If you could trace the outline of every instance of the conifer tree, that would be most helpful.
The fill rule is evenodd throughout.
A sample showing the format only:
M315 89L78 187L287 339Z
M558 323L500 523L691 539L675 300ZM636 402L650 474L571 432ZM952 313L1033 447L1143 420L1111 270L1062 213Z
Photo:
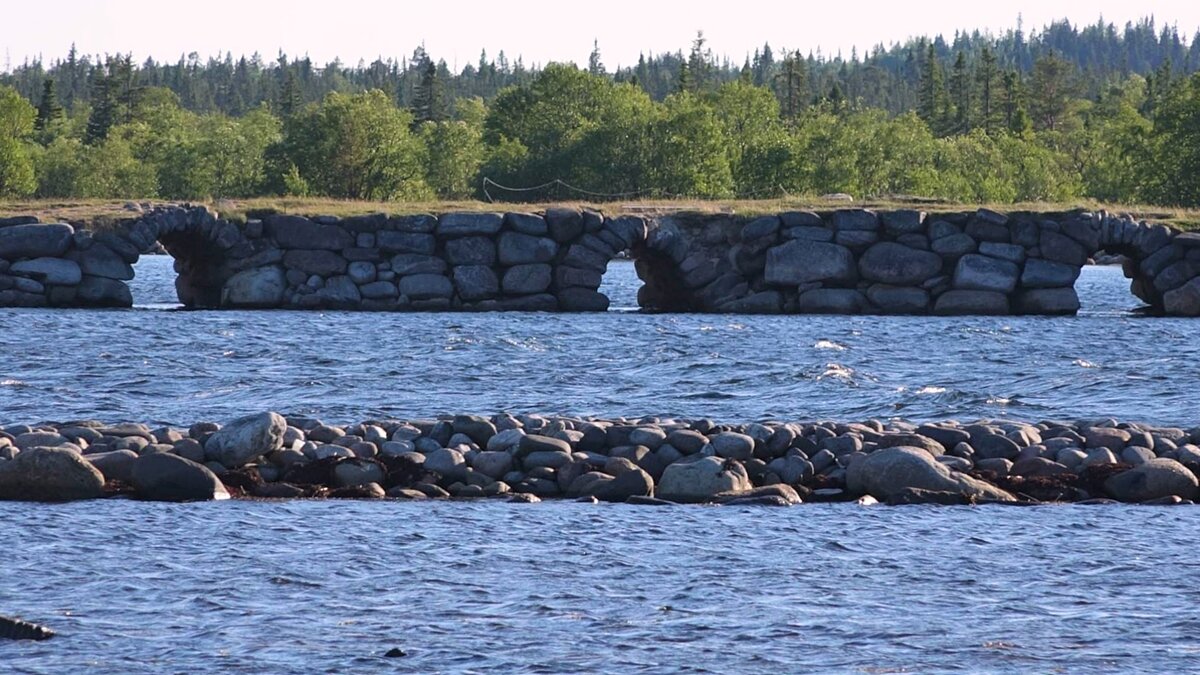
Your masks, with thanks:
M966 134L972 129L972 83L964 52L959 50L954 64L951 80L951 94L953 98L954 111L952 133L957 134Z
M102 68L97 71L92 87L92 110L88 120L83 142L89 145L97 144L107 139L110 130L117 123L118 109L116 90L116 84L111 76Z
M920 92L918 110L918 115L938 135L944 135L944 122L948 104L945 88L943 71L938 59L934 45L930 43L927 49L924 61L921 66Z
M297 113L302 104L302 99L294 73L289 69L286 75L279 95L278 106L281 118L288 119Z
M776 82L778 94L781 100L781 111L786 119L795 119L803 110L808 77L806 65L798 50L787 54Z
M678 77L677 88L677 92L695 92L696 86L691 69L687 60L682 60L680 64Z
M979 90L979 123L988 134L993 133L997 125L997 109L996 102L998 78L998 71L995 55L986 44L981 51L979 67L976 74Z
M43 91L35 122L35 130L44 131L57 121L62 120L65 116L63 107L59 101L54 80L50 78L45 78L43 86Z
M432 121L442 121L445 117L442 102L443 95L441 82L437 66L432 59L426 56L423 63L420 67L420 79L414 92L414 124Z
M1018 134L1023 134L1031 129L1031 123L1025 105L1023 92L1019 76L1016 71L1011 70L1005 72L1003 76L1003 102L1004 124L1008 131Z
M601 58L601 54L598 44L598 40L594 40L593 49L589 57L589 62L588 71L593 75L601 76L606 74L606 70Z

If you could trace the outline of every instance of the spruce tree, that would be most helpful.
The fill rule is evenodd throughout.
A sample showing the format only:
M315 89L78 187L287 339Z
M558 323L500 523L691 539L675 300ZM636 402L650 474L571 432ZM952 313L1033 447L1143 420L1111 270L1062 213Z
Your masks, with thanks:
M952 133L957 134L965 134L971 131L972 125L972 83L964 52L959 50L954 64L951 80L951 89L954 111Z
M998 71L995 56L989 47L985 45L981 51L979 67L976 74L979 90L980 101L979 110L979 123L988 134L993 133L997 125L997 109L996 102Z
M55 81L51 78L45 78L43 86L43 91L35 122L35 128L39 131L44 131L57 121L64 119L65 115L63 107L59 101L56 90Z
M787 54L783 63L781 71L776 78L777 92L781 101L781 110L785 118L794 119L803 111L808 75L806 65L798 50Z
M696 88L691 69L687 60L682 60L680 64L678 77L677 88L677 92L694 92Z
M602 76L606 74L606 70L601 58L601 54L598 44L598 40L594 40L593 49L589 57L589 62L588 71L593 75Z
M1005 127L1012 133L1022 135L1031 129L1031 123L1025 106L1023 93L1019 75L1016 71L1011 70L1004 73L1003 78L1003 110Z
M97 144L107 139L110 130L117 122L118 108L116 92L116 84L111 76L101 67L98 71L93 82L91 98L92 110L88 120L83 142L89 145Z
M431 58L426 57L420 68L420 77L414 95L414 123L419 125L424 122L443 120L445 117L442 104L442 87L437 66Z
M285 77L283 85L280 92L278 103L278 107L281 117L285 119L292 117L298 111L302 104L302 98L296 80L294 73L289 69Z
M920 91L918 109L918 115L930 128L937 135L944 135L944 122L948 103L945 88L943 71L938 59L934 45L929 43L924 61L921 65Z

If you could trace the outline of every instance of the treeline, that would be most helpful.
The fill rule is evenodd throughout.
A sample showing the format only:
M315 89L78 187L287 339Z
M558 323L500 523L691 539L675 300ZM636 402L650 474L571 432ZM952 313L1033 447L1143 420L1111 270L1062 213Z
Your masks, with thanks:
M808 101L828 96L832 91L862 107L881 108L894 115L915 110L919 102L920 65L930 48L944 68L950 68L960 54L971 68L980 63L986 48L1001 68L1027 77L1040 56L1053 52L1074 68L1081 97L1096 98L1115 82L1136 74L1148 76L1165 67L1183 75L1200 70L1200 33L1181 36L1176 26L1159 26L1151 17L1119 27L1101 20L1087 26L1060 21L1029 33L1019 26L1000 35L961 31L949 37L915 38L888 46L877 45L865 53L831 54L765 44L743 59L715 58L701 36L690 50L644 55L636 63L607 68L598 44L589 60L588 71L639 85L657 102L681 89L681 78L714 87L749 77L754 84L771 88L782 95L788 69L805 71L804 81L792 84L795 95ZM52 79L67 111L90 103L96 79L105 76L115 58L121 60L124 73L135 72L137 88L170 88L184 108L200 113L219 112L238 117L266 103L278 106L280 101L319 102L330 92L357 93L378 88L400 107L412 108L423 80L432 67L442 88L438 93L447 107L460 98L490 99L506 87L530 83L540 69L499 54L492 58L484 51L476 62L453 67L418 48L409 58L376 60L349 65L336 60L322 65L305 58L224 55L204 58L193 52L169 64L149 59L137 65L130 56L100 57L81 55L73 48L66 57L46 62L33 58L0 77L0 84L12 86L28 100L37 101L47 78Z
M45 72L37 92L0 86L0 197L194 198L305 195L380 200L483 197L529 200L591 196L562 185L619 197L764 197L845 192L861 197L907 194L971 202L1062 201L1086 196L1104 201L1200 205L1200 76L1186 74L1194 52L1170 29L1157 34L1147 21L1124 35L1091 29L1073 32L1077 44L1100 45L1107 34L1131 56L1118 61L1099 48L1060 51L1041 46L1026 67L1021 54L1055 35L1053 26L1035 39L965 37L960 50L925 39L904 55L906 75L890 90L894 99L911 96L911 104L869 104L848 78L825 85L825 61L788 52L763 71L763 51L738 69L713 57L700 35L688 53L652 72L649 59L632 70L609 74L597 49L586 68L557 64L534 70L497 68L495 92L467 97L462 80L422 52L405 69L403 89L383 75L376 86L313 88L292 63L272 76L276 87L268 92L259 72L262 95L241 98L243 110L189 102L175 85L162 86L159 67L137 67L130 57L113 57L89 73L85 90L62 92L62 65ZM659 93L653 81L673 68L669 90ZM841 70L859 73L866 63L853 55ZM505 189L548 185L532 192Z

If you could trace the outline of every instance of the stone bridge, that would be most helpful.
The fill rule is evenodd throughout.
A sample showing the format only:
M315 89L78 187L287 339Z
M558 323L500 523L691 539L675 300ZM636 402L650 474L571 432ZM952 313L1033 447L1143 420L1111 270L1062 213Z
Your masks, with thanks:
M1159 315L1200 316L1200 235L1105 212L999 213L987 210L930 214L912 210L879 211L844 209L820 213L797 211L761 217L682 213L657 216L606 216L592 211L555 207L540 213L450 213L439 215L319 217L276 215L242 221L223 219L202 206L162 206L97 233L23 217L0 221L0 307L129 307L133 301L127 284L140 253L159 243L174 257L180 303L191 309L336 309L377 311L605 311L610 301L598 291L608 263L623 253L630 255L644 284L638 295L642 309L669 312L898 314L1075 314L1080 304L1073 286L1087 260L1099 253L1122 255L1133 293Z

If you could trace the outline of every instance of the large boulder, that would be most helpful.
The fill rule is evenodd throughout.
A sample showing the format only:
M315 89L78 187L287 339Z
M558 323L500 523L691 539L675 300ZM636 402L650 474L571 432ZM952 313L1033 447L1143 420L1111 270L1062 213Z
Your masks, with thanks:
M504 221L504 215L499 213L451 213L442 215L439 219L436 231L438 235L445 238L484 235L488 236L493 235L500 231Z
M43 257L30 260L26 260L15 263L10 267L10 272L14 274L29 276L49 285L76 285L82 281L82 272L80 267L76 262L61 258Z
M633 497L649 497L654 495L654 482L651 476L645 471L639 468L634 468L620 474L611 480L596 482L589 492L599 500L607 502L624 502Z
M875 284L867 289L867 299L881 312L887 314L918 314L928 312L930 303L930 297L928 291L918 288L906 286L896 286L885 284Z
M133 463L131 480L139 498L151 501L176 502L188 502L222 500L229 499L230 495L215 474L205 466L179 456L166 453L156 453L143 456Z
M495 273L490 267L482 265L457 266L453 270L453 282L460 298L465 301L475 301L493 298L499 293L500 283Z
M53 448L36 448L20 452L14 459L0 462L0 500L59 502L100 498L103 494L105 479L101 472L77 453L69 450Z
M1196 277L1181 287L1166 293L1163 299L1165 312L1170 315L1191 317L1200 316L1200 277Z
M336 252L325 250L290 250L284 255L283 262L286 267L310 274L326 277L343 274L347 271L348 261Z
M124 482L131 482L133 464L138 460L138 454L131 450L118 450L109 452L89 454L83 457L102 473L106 480L114 480Z
M848 248L835 244L809 240L797 239L768 250L765 271L765 279L768 284L779 286L792 286L821 281L850 282L857 278L857 265L853 254Z
M280 414L269 412L239 418L229 423L209 437L205 445L205 455L211 461L215 461L229 468L237 468L282 448L284 435L287 430L287 422Z
M502 281L502 289L507 294L533 294L545 292L551 285L553 273L551 266L547 264L525 264L512 267L505 272Z
M1090 253L1079 243L1065 235L1045 228L1041 233L1040 240L1041 257L1049 260L1081 268L1088 260Z
M257 308L275 308L282 304L287 286L286 274L281 266L270 266L250 269L237 273L227 281L223 287L221 301L222 306Z
M85 250L73 251L67 255L78 264L83 274L93 276L125 281L135 278L132 266L108 246L99 242L95 242Z
M932 491L956 493L970 499L985 499L1005 501L1016 501L1011 494L987 483L953 471L944 464L939 462L928 452L922 449L910 447L894 447L875 451L866 457L850 463L847 469L847 488L855 494L868 494L884 502L900 492L913 488Z
M860 314L867 308L868 302L866 298L861 292L851 289L820 288L808 291L800 295L797 306L800 312L809 313L838 314Z
M897 243L883 242L874 245L863 254L859 262L859 271L864 279L889 284L905 286L918 285L938 274L941 270L943 262L941 256L936 253L914 249Z
M455 239L448 241L445 246L445 258L452 265L458 266L463 265L477 265L490 266L494 264L497 256L496 246L490 237L475 236Z
M353 247L355 243L355 237L350 233L338 225L320 224L303 217L287 215L274 215L266 218L263 223L265 234L275 240L281 248L335 251Z
M1078 278L1081 272L1081 267L1037 258L1032 258L1026 261L1020 281L1021 286L1027 288L1055 288L1072 286Z
M84 275L81 282L76 291L76 299L80 304L97 307L131 307L133 303L132 295L128 286L122 281L107 278Z
M57 257L66 252L74 236L74 228L66 224L27 224L0 228L0 258L15 260L24 258Z
M452 282L448 277L438 274L415 274L401 279L399 283L399 292L413 300L425 300L443 298L448 299L453 295L454 289Z
M376 233L378 247L384 250L399 253L407 253L425 255L433 255L436 250L436 239L434 235L425 233L384 230Z
M1127 502L1142 502L1172 496L1193 500L1200 498L1197 477L1187 468L1176 460L1165 458L1156 458L1148 461L1135 468L1110 477L1104 484L1105 490L1116 499Z
M657 496L671 501L686 502L700 502L707 501L722 493L750 490L753 486L743 465L735 460L698 455L682 459L668 466L665 470L657 488Z
M354 308L360 303L362 297L359 288L349 276L339 275L328 279L323 287L317 292L317 296L321 298L328 306L347 308Z
M500 263L505 266L510 266L539 263L546 263L552 261L558 252L558 245L553 239L535 236L518 232L506 232L500 236L498 254Z
M560 309L565 312L604 312L608 310L611 301L606 295L590 289L581 287L569 287L560 290L557 295Z
M944 293L938 297L934 310L936 314L949 316L960 315L1008 315L1010 310L1008 297L1004 293L985 291L963 290L953 290Z
M960 259L955 271L953 284L956 289L1010 293L1016 286L1020 276L1020 268L1014 262L977 254L968 254Z
M448 268L447 264L442 258L430 255L403 253L391 258L391 270L398 276L404 276L430 274L444 274Z
M1028 290L1018 294L1013 304L1013 312L1019 314L1052 315L1073 315L1077 313L1081 306L1077 293L1073 287L1049 288Z

